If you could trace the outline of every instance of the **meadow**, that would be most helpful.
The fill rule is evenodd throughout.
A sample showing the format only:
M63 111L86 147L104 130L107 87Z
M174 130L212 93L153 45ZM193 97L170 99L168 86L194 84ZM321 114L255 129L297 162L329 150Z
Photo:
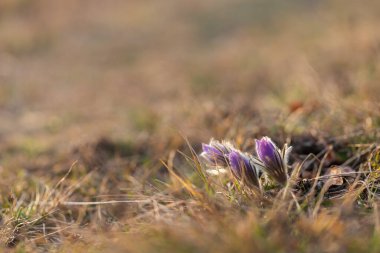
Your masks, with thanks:
M177 1L103 0L0 0L0 249L4 252L232 252L302 252L309 253L380 252L380 28L380 3L375 1L247 0ZM210 166L201 154L210 140L226 140L247 155L257 155L256 140L268 135L280 149L286 144L292 147L286 167L287 175L286 184L265 173L259 175L260 190L251 186L231 169L233 164Z

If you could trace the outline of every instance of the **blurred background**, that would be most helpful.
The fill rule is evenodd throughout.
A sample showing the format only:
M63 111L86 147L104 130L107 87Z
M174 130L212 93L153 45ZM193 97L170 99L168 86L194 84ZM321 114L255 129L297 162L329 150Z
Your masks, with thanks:
M255 0L212 0L208 1L148 0L68 0L62 1L40 0L0 0L0 148L3 154L25 154L32 158L49 152L69 150L78 145L104 137L135 141L144 140L155 134L157 141L179 133L199 141L207 141L211 136L220 137L227 131L217 131L218 121L230 114L250 119L265 114L271 123L278 116L304 108L304 116L319 114L333 121L372 125L370 114L376 113L379 98L380 56L380 1ZM352 114L362 115L358 122L349 122ZM324 126L320 124L314 127L322 132ZM314 124L305 124L305 128L312 129ZM294 117L285 119L299 123ZM350 112L343 109L350 105Z

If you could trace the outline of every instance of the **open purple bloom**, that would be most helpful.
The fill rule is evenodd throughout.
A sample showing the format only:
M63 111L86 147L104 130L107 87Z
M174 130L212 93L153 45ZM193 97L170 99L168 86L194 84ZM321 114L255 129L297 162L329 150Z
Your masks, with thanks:
M230 164L228 164L228 159L229 153L233 150L233 146L228 142L221 142L213 140L211 140L209 144L202 144L202 149L203 151L201 155L209 165L226 167Z
M250 157L247 155L239 151L235 150L229 154L229 158L230 166L232 173L236 178L249 186L259 188L260 190L260 185L258 169L256 168L252 162Z
M287 170L288 156L291 150L291 147L284 146L283 150L280 150L269 137L264 137L261 139L256 141L256 150L258 157L264 165L263 168L270 176L280 184L285 185L288 179Z

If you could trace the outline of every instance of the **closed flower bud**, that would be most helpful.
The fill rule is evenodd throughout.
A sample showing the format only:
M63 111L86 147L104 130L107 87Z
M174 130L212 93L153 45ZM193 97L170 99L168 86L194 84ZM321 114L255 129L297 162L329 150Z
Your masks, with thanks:
M277 147L273 141L268 137L264 137L261 139L256 141L256 150L258 157L263 164L263 170L279 183L283 185L287 183L288 178L287 169L288 157L290 152L292 148L285 145L283 149L281 150Z
M251 161L251 157L248 155L236 150L233 150L229 155L229 159L231 171L234 176L240 181L251 187L255 187L259 189L260 189L260 185L259 174L258 169L253 165L255 164Z

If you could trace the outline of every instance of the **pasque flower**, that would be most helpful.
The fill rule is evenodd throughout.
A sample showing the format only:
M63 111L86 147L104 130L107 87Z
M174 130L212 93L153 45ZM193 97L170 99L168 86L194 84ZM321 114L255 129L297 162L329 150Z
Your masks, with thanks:
M220 142L212 139L209 144L202 144L202 148L203 152L202 151L201 157L206 161L208 165L226 167L230 166L229 165L229 155L232 150L234 150L234 148L232 144L226 141Z
M253 157L251 157L247 154L245 154L237 150L234 150L230 152L229 157L230 166L232 174L239 180L248 185L248 186L255 187L260 189L259 171L257 167L255 165L253 161Z
M281 151L272 140L268 137L264 137L259 140L256 140L256 150L258 157L264 165L263 170L279 183L283 185L287 184L288 176L287 170L288 158L289 154L292 148L285 145Z
M248 186L253 187L260 188L259 173L258 167L255 166L258 160L248 154L242 152L233 146L230 142L224 141L220 142L215 140L211 140L209 144L202 144L202 151L201 156L209 166L215 166L221 168L225 168L229 169L234 177Z

